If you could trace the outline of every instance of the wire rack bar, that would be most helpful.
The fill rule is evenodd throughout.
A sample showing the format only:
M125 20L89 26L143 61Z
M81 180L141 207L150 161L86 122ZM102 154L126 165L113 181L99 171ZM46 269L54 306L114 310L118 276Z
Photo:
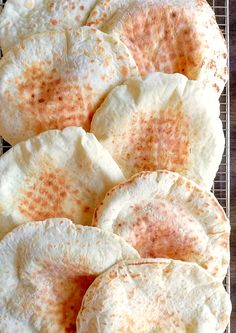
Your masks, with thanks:
M214 183L213 189L212 190L220 203L225 210L226 214L230 219L230 96L229 92L230 88L229 82L228 82L220 98L221 118L226 139L226 146L222 161ZM229 48L229 0L207 0L212 7L215 13L217 21L222 33L225 37L228 48ZM6 142L0 138L0 155L9 150L11 146ZM230 294L230 273L228 273L224 283L226 289ZM0 0L0 13L4 6L5 0ZM225 333L230 333L230 325L229 325ZM0 59L2 54L0 49Z

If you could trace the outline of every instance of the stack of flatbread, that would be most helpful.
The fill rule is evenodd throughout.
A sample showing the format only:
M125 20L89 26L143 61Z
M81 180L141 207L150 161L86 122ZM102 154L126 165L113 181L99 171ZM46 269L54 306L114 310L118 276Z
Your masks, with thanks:
M231 311L230 298L222 283L229 267L229 248L230 222L215 196L210 192L223 155L225 142L220 115L219 97L228 79L226 43L218 26L213 11L205 0L8 0L0 16L0 45L3 55L0 61L0 135L13 147L0 157L0 333L223 333L228 325Z

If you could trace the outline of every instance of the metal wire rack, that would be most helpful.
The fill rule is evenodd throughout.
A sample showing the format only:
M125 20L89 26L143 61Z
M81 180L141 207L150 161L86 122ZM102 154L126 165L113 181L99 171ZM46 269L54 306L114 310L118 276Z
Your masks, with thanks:
M230 103L229 86L229 82L225 88L221 96L220 100L221 114L221 118L223 125L224 132L226 140L226 146L221 165L217 174L212 191L213 191L219 202L222 206L226 212L227 215L230 219ZM207 0L212 7L215 13L218 24L226 40L229 49L229 0ZM0 138L0 155L7 151L11 146L7 142ZM230 294L230 274L228 273L224 283L226 289ZM0 0L0 13L4 6L5 0ZM229 325L225 333L230 333L230 325ZM0 49L0 59L2 54Z
M229 89L230 91L230 86L229 82L228 82L220 98L221 118L223 125L224 132L226 140L226 145L224 155L212 189L219 202L222 206L226 212L227 215L230 219L230 96ZM226 40L227 45L229 50L229 0L208 0L213 9L215 13L218 24ZM230 272L229 271L223 284L227 290L230 294ZM226 329L226 333L230 333L230 323Z

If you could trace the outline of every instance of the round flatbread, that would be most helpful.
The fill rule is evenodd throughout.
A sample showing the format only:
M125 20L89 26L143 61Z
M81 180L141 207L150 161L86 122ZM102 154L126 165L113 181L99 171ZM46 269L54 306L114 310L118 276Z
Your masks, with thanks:
M125 332L134 333L178 333L223 333L229 320L231 309L230 299L221 283L212 278L205 270L195 264L165 259L131 260L116 265L97 278L87 291L84 297L81 309L77 319L77 333L121 333Z
M140 1L129 0L123 1L113 0L109 1L103 0L99 0L91 14L87 23L95 27L100 27L104 31L120 37L123 42L129 47L137 64L141 74L144 76L150 72L157 71L168 73L182 73L192 80L200 80L214 87L218 94L221 93L228 78L227 67L227 47L223 36L217 24L214 12L206 0L172 0L166 1L162 0Z
M83 27L76 31L64 32L50 32L34 35L27 39L7 53L0 63L0 133L8 143L14 144L47 130L54 129L62 129L69 126L80 126L87 130L89 129L92 116L107 94L112 88L137 72L136 65L126 46L116 39L93 28Z
M122 259L139 257L136 251L118 236L90 227L75 226L72 222L66 219L53 219L42 222L28 223L19 227L5 237L0 243L0 283L2 287L0 291L0 331L10 333L71 333L76 331L76 318L81 306L83 296L89 286L99 273L103 272Z
M125 183L118 185L107 193L105 198L96 211L93 221L93 225L121 236L136 249L143 258L169 258L198 263L217 279L224 280L230 260L229 247L230 223L223 210L212 193L203 190L193 182L175 173L166 171L157 172L144 172L135 176Z
M91 10L94 6L97 0L75 0L77 1L69 0L7 0L7 1L0 17L0 45L4 52L16 44L23 39L33 34L41 32L56 30L60 30L72 28L77 28L84 24Z
M25 142L18 144L0 158L0 238L17 225L30 221L36 221L54 217L67 217L77 224L91 224L94 210L109 189L124 179L122 172L105 149L101 146L94 136L77 127L71 127L62 131L54 130L43 133Z
M122 85L116 88L110 93L93 118L91 126L91 130L103 145L108 149L123 171L127 178L141 171L155 171L159 169L165 169L177 172L193 180L204 187L210 189L221 161L224 149L224 136L221 122L219 118L220 111L219 102L211 88L206 88L201 82L188 80L184 75L176 74L151 73L145 80L138 78L130 79Z

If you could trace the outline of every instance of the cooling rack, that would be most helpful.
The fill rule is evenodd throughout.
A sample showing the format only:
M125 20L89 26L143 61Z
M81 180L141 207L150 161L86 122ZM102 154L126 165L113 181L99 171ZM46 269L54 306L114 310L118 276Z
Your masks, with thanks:
M228 82L220 98L220 102L221 118L223 124L223 128L226 140L226 145L222 161L214 183L213 189L212 190L220 203L224 209L228 217L230 218L230 83ZM227 45L229 50L229 0L208 0L213 9L215 13L218 24L226 40ZM226 289L230 294L230 272L229 270L224 283ZM230 323L227 329L225 333L230 333Z
M220 97L221 119L223 124L223 128L226 140L226 145L225 150L221 164L215 180L214 185L212 190L220 203L224 209L228 217L230 218L230 106L229 81ZM229 49L229 0L207 0L212 7L215 13L218 24L226 40ZM0 155L7 151L11 146L6 142L0 138ZM228 273L224 283L226 289L230 294L230 273ZM5 0L0 0L0 13L4 6ZM230 333L230 325L229 325L225 333ZM0 49L0 58L2 55Z

